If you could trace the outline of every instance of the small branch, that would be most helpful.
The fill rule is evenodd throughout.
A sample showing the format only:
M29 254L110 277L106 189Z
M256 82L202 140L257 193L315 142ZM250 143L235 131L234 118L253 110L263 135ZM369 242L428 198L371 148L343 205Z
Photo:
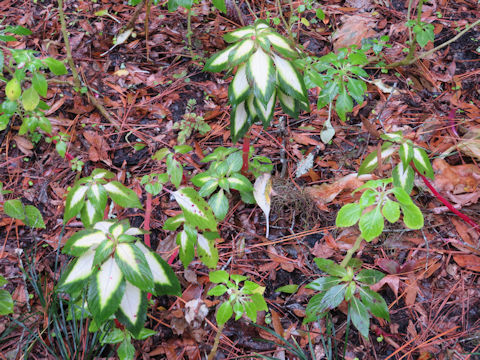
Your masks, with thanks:
M72 72L73 80L76 89L74 90L79 91L82 85L79 74L76 68L73 58L71 50L71 46L69 40L65 17L63 9L63 0L58 0L58 9L61 26L61 31L63 36L67 58L67 61ZM114 119L112 117L101 103L89 92L87 92L87 97L90 103L95 106L100 113L120 132L121 128L117 121Z
M121 29L118 33L122 33L127 30L133 28L134 28L136 21L138 18L147 0L142 0L136 7L134 13L132 14L130 19L128 23L123 27Z
M354 254L359 248L363 239L364 238L360 235L359 235L356 240L352 247L348 250L346 255L345 257L339 265L345 268L348 264Z

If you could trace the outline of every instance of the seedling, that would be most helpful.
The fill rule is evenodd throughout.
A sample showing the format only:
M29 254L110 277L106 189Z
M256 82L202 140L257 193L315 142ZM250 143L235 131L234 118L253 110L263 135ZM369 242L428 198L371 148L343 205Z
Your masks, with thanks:
M5 315L9 314L13 312L13 300L11 295L7 290L1 289L0 290L0 315ZM3 287L7 282L7 281L1 274L0 276L0 287Z
M390 320L388 308L383 298L378 294L370 289L369 286L374 284L381 280L385 275L379 271L369 269L359 270L359 264L357 263L352 266L343 267L328 259L316 258L314 260L319 269L330 275L325 277L321 277L308 284L306 287L320 292L310 299L306 309L306 316L303 323L315 321L319 317L325 316L328 311L337 307L345 300L350 304L348 310L353 324L365 338L368 338L370 320L371 314L388 321Z
M13 218L21 220L28 226L34 228L40 228L45 229L45 224L43 218L39 210L35 206L31 205L24 205L20 199L6 200L3 205L3 210L5 214Z
M219 340L225 323L235 314L235 320L239 320L245 314L251 321L255 323L257 319L257 313L260 311L268 311L268 307L263 296L265 288L251 281L247 280L246 276L235 274L230 275L224 270L210 271L209 278L212 283L219 284L209 290L208 295L215 296L220 296L227 295L228 299L219 306L216 314L216 318L218 327L214 345L208 359L212 359L215 355ZM240 288L240 282L243 282L243 286Z
M194 131L198 131L201 135L205 135L207 133L211 130L210 126L205 122L203 116L196 115L193 111L193 107L197 104L195 99L190 99L187 103L187 107L184 115L183 115L181 120L173 125L173 129L180 129L177 139L179 145L184 144L187 139L191 136Z

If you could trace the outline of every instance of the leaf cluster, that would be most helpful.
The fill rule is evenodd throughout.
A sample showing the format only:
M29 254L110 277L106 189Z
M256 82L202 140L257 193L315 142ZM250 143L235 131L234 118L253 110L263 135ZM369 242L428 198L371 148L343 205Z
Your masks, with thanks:
M370 269L366 269L360 270L360 264L354 264L345 268L328 259L316 258L314 260L319 269L328 274L328 276L320 277L307 285L307 288L320 292L310 299L306 309L306 316L303 323L315 321L318 317L322 317L326 315L328 311L337 307L344 301L349 302L349 314L354 325L365 338L368 338L371 315L390 321L388 308L384 299L377 293L371 290L369 286L375 284L383 278L384 274L376 270Z
M13 218L21 220L28 226L34 228L40 228L45 229L45 224L42 215L36 207L32 205L24 205L20 199L14 199L12 200L8 200L4 202L3 207L5 214Z
M337 227L347 227L355 225L358 221L362 237L367 241L371 241L382 233L384 228L384 217L391 223L398 221L402 211L403 215L403 221L408 228L413 229L419 229L423 227L424 223L423 215L419 208L415 205L409 195L403 188L395 186L389 189L386 188L392 183L392 178L387 179L373 180L369 181L355 191L365 190L362 194L358 202L347 204L343 206L337 214L336 223Z
M293 117L297 117L300 110L309 111L308 97L304 82L291 60L298 57L297 51L290 45L289 41L269 27L265 21L257 20L254 25L244 27L224 35L225 42L234 44L214 55L205 64L205 71L219 72L227 69L231 71L237 67L235 75L229 87L229 100L232 105L232 110L230 119L232 140L235 142L246 133L249 128L257 119L261 120L265 128L269 126L272 119L277 97L285 112Z
M235 320L239 319L245 314L251 321L256 322L257 318L257 312L262 311L268 311L268 307L263 296L265 288L251 281L247 280L246 276L235 274L230 275L224 270L211 271L209 275L210 281L213 283L219 284L208 291L208 295L215 296L222 296L226 294L228 298L218 308L216 316L217 324L220 325L225 324L235 314ZM239 287L243 281L243 287Z
M180 285L172 269L163 259L140 242L136 236L144 233L141 229L130 227L128 221L117 222L111 221L101 221L94 224L92 228L77 232L68 239L62 252L78 258L69 264L68 268L62 275L58 285L58 290L69 293L72 298L81 298L83 294L87 294L88 309L94 321L93 330L98 329L114 315L133 335L138 336L142 330L146 319L147 301L147 291L156 295L165 294L180 295Z

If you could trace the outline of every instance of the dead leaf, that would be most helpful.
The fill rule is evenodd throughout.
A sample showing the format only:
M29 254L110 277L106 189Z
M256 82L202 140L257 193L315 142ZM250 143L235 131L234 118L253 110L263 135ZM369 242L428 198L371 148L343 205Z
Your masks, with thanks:
M397 298L398 294L398 291L400 282L400 278L398 276L394 275L388 275L383 278L377 283L371 286L370 285L371 290L378 292L383 286L384 284L388 284L388 285L394 293Z
M269 215L271 202L272 188L271 173L264 173L257 178L254 185L253 195L259 207L261 208L265 215L266 221L266 233L265 237L268 238L269 236Z
M89 155L89 159L94 162L101 161L99 160L106 162L110 162L108 152L110 149L107 143L104 138L96 133L97 132L85 130L83 133L84 138L89 142L91 146L88 151Z
M33 148L33 144L26 138L22 136L16 135L13 138L14 142L15 141L18 148L23 154L27 156L30 156L34 153L31 151Z
M456 263L460 266L469 270L477 272L480 272L480 257L475 255L467 254L460 254L458 255L453 255L453 258Z
M335 51L341 48L353 45L361 46L362 39L373 37L377 34L373 28L375 28L377 21L372 17L365 15L355 15L349 16L345 15L340 19L343 23L341 27L337 30L333 36L333 42Z

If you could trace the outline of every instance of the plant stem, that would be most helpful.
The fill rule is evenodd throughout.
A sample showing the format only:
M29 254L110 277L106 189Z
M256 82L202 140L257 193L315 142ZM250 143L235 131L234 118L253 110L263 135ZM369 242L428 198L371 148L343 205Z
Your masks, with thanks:
M72 54L68 34L66 23L65 16L63 9L63 0L58 0L58 9L61 27L62 36L63 36L66 53L67 57L67 61L70 67L72 72L73 80L75 86L75 90L78 91L81 89L81 82L80 77L75 65ZM112 117L101 103L89 92L87 92L87 97L90 103L95 106L100 113L120 132L121 128L117 121L114 119Z
M250 135L248 134L244 136L242 148L243 156L243 163L242 167L241 172L243 175L246 175L249 166L248 162L250 146Z
M353 255L359 248L363 239L364 238L360 235L359 235L356 240L352 247L348 250L346 255L345 257L339 265L345 268L347 266Z
M412 162L411 165L415 171L422 179L425 184L430 190L436 198L442 202L448 209L458 216L463 220L474 228L480 231L480 227L476 222L466 215L457 210L450 202L441 195L438 192L433 186L427 178L417 170L417 169Z
M187 11L187 35L186 33L187 39L187 44L190 54L191 58L194 59L195 55L193 51L192 42L192 36L193 34L191 26L191 15L192 11L190 7Z
M213 360L216 354L218 347L221 335L225 324L220 324L218 327L216 336L215 337L214 344L210 353L208 356L208 360Z
M151 61L150 58L150 48L148 43L149 37L149 21L151 5L151 0L147 0L146 7L145 27L145 35L146 53L147 61Z

